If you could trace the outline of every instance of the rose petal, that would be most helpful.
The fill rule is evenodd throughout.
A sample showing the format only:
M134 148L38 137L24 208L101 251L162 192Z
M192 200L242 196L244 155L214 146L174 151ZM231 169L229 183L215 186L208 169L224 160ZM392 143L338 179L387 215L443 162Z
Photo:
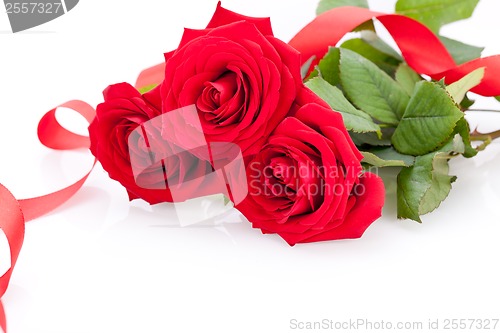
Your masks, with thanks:
M145 102L146 102L149 107L155 110L159 113L160 113L162 108L161 91L161 85L158 85L158 86L146 93L142 96Z
M105 100L110 100L114 99L127 98L125 99L136 97L141 97L140 93L133 86L128 83L122 82L124 83L119 83L108 86L103 92L103 96Z
M351 139L344 125L342 116L337 112L328 107L322 107L314 103L308 103L295 112L294 116L309 126L320 132L322 127L327 127L331 126L336 128L341 131L347 142L350 149L361 162L363 157ZM335 145L339 148L343 145Z
M385 199L385 194L384 185L382 179L375 174L365 173L360 179L360 185L364 190L364 194L356 197L356 201L355 205L347 216L342 224L336 228L326 229L306 239L301 239L294 236L290 238L286 235L280 235L287 237L287 241L292 245L299 242L303 243L342 239L351 239L360 238L368 227L377 219L381 216L382 209Z
M220 0L217 5L216 10L211 20L207 26L207 28L216 28L220 26L232 23L239 21L247 21L255 25L263 35L273 35L270 19L268 18L258 18L246 16L236 13L222 7Z
M177 49L180 49L190 42L195 39L206 35L210 30L211 29L196 29L184 28L184 32L181 40Z

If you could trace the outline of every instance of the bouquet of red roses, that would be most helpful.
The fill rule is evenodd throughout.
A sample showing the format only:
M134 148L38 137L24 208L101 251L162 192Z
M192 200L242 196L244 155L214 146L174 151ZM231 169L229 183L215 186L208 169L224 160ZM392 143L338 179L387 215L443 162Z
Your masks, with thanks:
M162 202L179 202L202 194L227 193L250 222L265 233L277 233L290 244L323 240L360 237L366 228L380 215L384 200L383 183L379 177L363 170L361 163L363 157L352 141L344 125L342 116L304 85L301 76L301 56L294 48L274 37L269 20L246 17L224 9L219 5L206 30L186 30L178 49L165 54L164 77L158 85L147 83L142 92L125 83L110 86L104 92L104 102L97 107L96 117L89 128L92 152L112 178L118 181L127 189L130 199L142 198L151 204ZM242 162L237 164L238 153Z
M398 177L398 217L420 220L420 216L435 209L448 194L454 177L448 175L447 160L458 155L472 158L484 145L474 149L462 110L471 104L465 93L470 90L487 95L497 94L498 78L494 72L498 57L479 59L458 65L442 43L427 27L405 16L373 13L366 9L353 7L329 8L322 2L319 8L320 15L287 44L274 37L269 19L252 18L232 12L218 5L211 21L204 30L186 29L178 49L165 54L165 63L145 71L134 86L124 83L110 86L104 92L104 102L97 107L96 117L89 128L92 152L111 176L127 189L130 199L143 199L151 204L182 201L201 195L224 193L255 227L266 233L277 233L291 245L298 243L360 237L369 225L380 216L384 200L384 188L381 179L368 170L383 167L403 167ZM345 34L374 17L386 26L402 51L402 56L376 36L372 26L361 32L361 38L351 39L338 48L332 48ZM428 75L440 82L425 81L418 73ZM427 46L429 53L419 52Z

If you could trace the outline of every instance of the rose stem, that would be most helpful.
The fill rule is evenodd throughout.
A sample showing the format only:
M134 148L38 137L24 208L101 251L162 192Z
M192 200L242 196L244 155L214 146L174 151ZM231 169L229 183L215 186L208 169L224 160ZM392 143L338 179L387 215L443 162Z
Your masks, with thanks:
M500 138L500 130L488 133L481 133L476 130L471 134L470 138L472 142L473 141L482 141L483 143L479 146L476 148L479 152L480 151L484 150L492 141L498 138Z
M494 109L467 109L464 111L480 112L500 112L500 110Z

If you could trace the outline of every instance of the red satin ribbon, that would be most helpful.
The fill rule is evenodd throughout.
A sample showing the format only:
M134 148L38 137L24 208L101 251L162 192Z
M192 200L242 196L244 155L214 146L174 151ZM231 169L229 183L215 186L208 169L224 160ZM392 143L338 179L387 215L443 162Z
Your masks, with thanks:
M500 55L477 59L458 66L439 39L425 26L413 19L401 15L380 13L357 7L339 7L321 14L300 31L289 43L301 53L304 62L312 56L319 60L326 54L329 46L335 46L344 35L363 23L374 18L381 22L392 36L399 47L407 63L416 71L421 74L425 74L437 80L444 78L447 84L457 81L475 69L485 67L485 75L481 83L470 91L486 96L500 96Z
M470 91L485 96L500 96L500 55L476 59L461 65L457 65L446 48L435 34L424 25L413 19L397 14L388 14L376 12L363 8L349 6L336 8L319 15L294 36L289 44L301 53L303 63L315 55L316 63L326 54L330 46L335 46L347 34L363 23L375 18L384 25L399 47L406 62L418 73L427 75L436 80L444 79L447 84L455 82L476 69L485 67L485 75L481 83ZM163 77L166 64L162 63L149 68L142 72L137 80L136 87L142 87L162 82L158 80Z
M75 183L61 190L43 196L21 200L17 200L4 186L0 184L0 227L6 235L9 242L11 254L11 268L0 279L0 298L5 293L10 279L11 274L22 246L24 235L24 226L25 222L32 220L49 212L56 208L66 201L79 190L89 175L90 170L85 176ZM75 134L62 127L57 121L55 114L58 107L63 107L72 109L86 118L90 124L95 114L94 109L86 103L81 101L74 100L65 103L53 109L46 113L41 120L38 127L38 135L41 142L48 147L53 149L64 150L89 147L89 138Z
M4 232L8 240L11 256L11 267L0 279L0 298L4 295L8 287L13 270L23 244L25 227L25 223L48 213L61 205L73 196L84 184L94 167L96 161L95 159L92 167L83 177L74 183L58 191L46 195L28 199L18 200L0 183L0 227ZM85 102L78 100L72 100L60 105L46 113L41 119L38 126L38 135L40 142L49 148L60 150L68 150L91 147L89 137L76 134L66 129L57 121L56 114L57 109L61 107L71 109L83 116L90 125L95 115L95 109ZM141 72L137 80L136 87L162 83L164 74L164 63L147 69ZM0 301L0 326L6 333L6 324L5 315L2 303Z
M136 81L135 86L136 88L140 88L158 84L162 82L165 74L165 62L157 65L153 66L142 71L139 75Z
M29 221L46 214L61 205L74 195L82 186L92 170L92 168L85 176L73 184L60 190L43 196L21 200L17 200L4 186L0 184L0 227L4 232L8 240L11 256L11 267L0 279L0 297L2 297L6 291L14 268L24 240L25 222ZM90 142L88 137L78 135L66 129L59 124L55 116L56 110L59 107L63 107L72 109L86 118L90 124L95 114L95 110L89 105L82 101L74 100L65 103L55 108L46 113L41 120L38 127L38 135L41 142L48 147L53 149L64 150L82 148L88 148ZM0 306L0 326L6 333L6 324L5 315L3 311L3 306Z
M0 278L0 295L3 296L8 286L11 275L19 254L24 238L24 218L19 203L14 197L4 186L0 184L0 227L6 235L10 248L11 266L7 272ZM6 333L6 322L3 307L0 302L0 326Z
M7 331L6 322L6 318L5 313L2 302L0 300L0 326L2 329L4 333L8 332Z

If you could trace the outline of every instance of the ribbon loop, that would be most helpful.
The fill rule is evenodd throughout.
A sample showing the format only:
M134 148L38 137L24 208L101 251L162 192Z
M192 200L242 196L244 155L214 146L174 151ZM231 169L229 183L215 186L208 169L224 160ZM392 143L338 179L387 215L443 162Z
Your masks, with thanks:
M23 244L26 222L46 214L61 205L74 195L82 186L88 177L96 162L94 159L93 166L86 175L72 185L55 192L42 196L29 199L17 200L6 187L0 184L0 227L6 235L9 246L11 259L11 265L4 275L0 277L0 299L4 294L8 287L11 276ZM72 109L81 115L90 123L91 123L95 115L95 110L88 104L82 101L76 100L72 100L61 105L51 110L44 115L40 121L38 128L38 136L41 142L46 146L53 149L66 150L81 148L88 148L90 144L89 136L82 136L65 129L57 120L55 114L58 107L64 107ZM3 307L0 302L0 326L6 333L6 326L5 315L3 311Z
M60 150L67 150L81 148L87 148L91 145L88 136L79 135L68 130L61 125L57 120L56 115L56 111L59 107L63 107L71 109L83 116L88 122L90 124L95 116L95 112L94 108L85 102L78 100L71 100L47 112L40 121L38 127L38 136L41 143L50 148Z

